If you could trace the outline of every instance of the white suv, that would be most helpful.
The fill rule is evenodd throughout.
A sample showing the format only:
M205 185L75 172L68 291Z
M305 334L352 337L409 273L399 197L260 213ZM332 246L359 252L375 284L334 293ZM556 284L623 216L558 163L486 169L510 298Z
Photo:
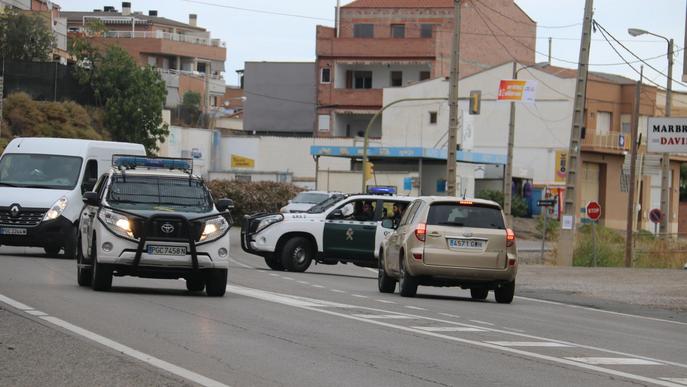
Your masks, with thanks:
M93 192L84 193L85 206L81 216L77 257L79 286L92 286L94 290L109 290L113 276L134 276L150 278L173 279L185 278L188 291L201 291L205 289L208 296L222 297L226 290L230 241L228 232L231 225L231 217L228 210L234 206L230 199L218 199L216 207L209 191L200 177L192 175L192 161L185 159L169 159L134 156L113 156L113 169L99 178Z

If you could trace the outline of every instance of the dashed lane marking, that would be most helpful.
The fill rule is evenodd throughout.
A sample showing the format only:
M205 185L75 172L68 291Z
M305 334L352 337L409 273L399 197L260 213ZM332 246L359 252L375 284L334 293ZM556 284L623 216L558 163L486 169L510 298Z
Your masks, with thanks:
M278 277L281 275L274 273L269 273L269 275L274 277Z
M514 341L486 341L489 343L496 345L507 347L574 347L571 345L554 342L536 342Z
M396 302L387 300L379 299L375 300L382 303L391 304L396 304Z
M599 357L566 357L566 359L587 364L596 365L664 365L661 363L644 359L632 358L621 358Z
M447 313L439 313L439 315L441 315L445 317L456 318L460 318L460 316Z
M288 280L294 280L294 279L290 277L284 277L286 276L282 277L283 279Z
M341 290L335 289L330 289L331 292L340 293L346 293L346 292Z
M356 294L352 294L353 297L361 298L365 299L363 298L370 298L367 296Z
M360 318L369 319L413 319L413 317L405 315L393 314L380 315L378 314L354 314L353 316Z
M311 284L309 282L305 281L297 281L299 284L307 285Z
M313 286L311 287L318 288L325 288L323 287L325 286L314 284L310 286Z
M457 327L459 326L451 327L446 327L424 326L415 326L412 328L418 329L429 332L485 332L485 330L477 328L465 327Z
M413 306L405 306L406 308L414 310L423 310L421 311L427 310L427 309L419 307Z
M468 320L471 322L478 324L486 325L491 326L495 326L495 324L479 320Z

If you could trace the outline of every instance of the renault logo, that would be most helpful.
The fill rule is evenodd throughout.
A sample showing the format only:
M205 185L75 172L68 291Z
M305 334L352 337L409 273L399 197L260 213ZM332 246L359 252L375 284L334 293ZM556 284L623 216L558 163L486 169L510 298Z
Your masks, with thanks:
M166 234L170 234L174 232L175 229L173 225L169 223L166 223L161 226L161 231Z
M19 217L20 213L21 210L19 205L17 204L15 204L11 206L10 210L10 214L12 218L16 218Z

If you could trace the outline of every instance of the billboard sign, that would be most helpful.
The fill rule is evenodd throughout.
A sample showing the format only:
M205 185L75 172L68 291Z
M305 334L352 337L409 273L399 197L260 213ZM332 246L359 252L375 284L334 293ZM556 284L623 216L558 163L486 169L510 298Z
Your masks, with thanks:
M648 120L648 126L647 130L648 134L648 152L657 153L687 153L687 117L650 117Z
M501 80L500 83L498 93L498 100L508 102L535 102L536 94L537 82L530 80Z

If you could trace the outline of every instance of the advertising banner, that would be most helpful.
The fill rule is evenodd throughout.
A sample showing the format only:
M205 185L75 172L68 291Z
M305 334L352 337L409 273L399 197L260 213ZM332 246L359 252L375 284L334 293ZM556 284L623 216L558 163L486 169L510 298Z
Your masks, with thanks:
M514 102L535 102L536 94L537 82L530 80L501 80L499 85L498 98L499 101Z
M648 152L657 153L687 153L687 118L683 117L649 117L647 130L648 134Z

